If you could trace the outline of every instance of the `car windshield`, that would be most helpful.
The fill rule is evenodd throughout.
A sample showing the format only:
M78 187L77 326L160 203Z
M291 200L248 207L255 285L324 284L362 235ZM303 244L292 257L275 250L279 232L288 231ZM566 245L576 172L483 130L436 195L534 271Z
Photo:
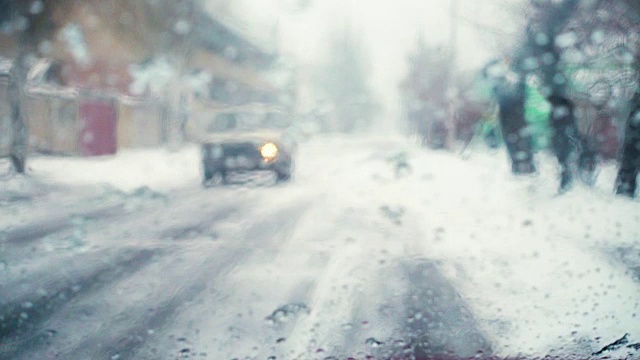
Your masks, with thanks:
M640 170L640 0L0 0L0 359L174 359L273 360L640 359L640 209L638 181Z
M290 125L283 113L252 113L234 112L232 113L224 113L216 115L211 120L207 121L207 131L213 133L219 132L240 131L251 131L268 129L275 130L279 129L281 130Z

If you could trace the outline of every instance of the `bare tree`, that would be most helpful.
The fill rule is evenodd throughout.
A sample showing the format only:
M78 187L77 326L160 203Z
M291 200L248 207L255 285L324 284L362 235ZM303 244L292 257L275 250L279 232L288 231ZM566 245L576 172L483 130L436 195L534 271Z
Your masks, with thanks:
M633 0L616 1L594 0L590 8L577 14L574 20L574 32L580 36L577 48L582 56L579 62L581 79L574 79L586 83L590 100L598 110L615 107L612 112L620 114L623 131L620 132L622 138L619 156L619 168L615 188L616 194L634 197L637 190L637 178L640 165L640 50L638 33L640 29L640 2Z
M512 171L517 174L526 174L536 171L533 161L532 140L524 114L525 104L525 90L528 77L536 76L542 85L542 92L548 99L552 106L550 122L553 131L552 148L561 166L561 177L560 190L564 191L571 185L573 177L569 161L584 148L575 120L574 105L567 92L569 81L561 66L562 48L560 38L577 10L579 0L554 1L550 0L537 0L530 2L529 22L526 28L523 41L513 52L508 68L497 72L491 67L497 64L491 64L485 68L485 74L494 80L494 87L498 100L500 112L500 122L507 147L512 163Z
M575 107L573 102L568 93L568 79L561 65L561 52L564 47L562 36L569 37L576 35L569 33L564 33L567 25L576 12L579 0L565 0L560 2L548 1L536 1L537 14L527 30L526 52L529 57L522 59L521 69L525 71L534 70L542 81L543 86L542 91L547 96L551 106L550 122L552 130L552 149L557 158L561 168L560 191L566 191L574 180L570 162L581 150L581 137L576 123L574 111Z
M448 55L442 48L427 45L423 36L419 35L417 41L416 46L407 58L408 72L401 84L407 102L409 127L414 133L420 137L423 144L433 148L442 148L446 145L447 135L447 128L446 124L449 108L449 101L447 97L447 87L450 70L450 63Z
M585 3L579 11L574 11L572 17L565 27L565 40L569 39L572 44L567 44L560 49L565 68L570 66L580 69L569 76L569 82L580 82L585 88L586 96L598 111L603 111L606 107L613 108L611 111L617 114L625 114L623 137L619 158L619 168L615 188L617 194L634 197L637 190L637 178L640 166L640 52L638 31L640 31L640 3L635 0L616 1L594 0ZM583 149L581 164L590 162L584 160L584 149L589 150L589 143L583 136L580 143Z
M330 40L327 60L318 76L319 85L335 111L338 122L338 131L349 133L368 128L371 124L378 105L375 100L370 88L369 81L371 73L371 65L367 56L364 42L354 30L348 27L344 27L334 33Z
M11 151L10 158L17 173L25 172L28 146L28 122L26 117L24 89L28 72L30 57L38 54L40 44L50 37L57 25L58 14L63 13L73 4L73 0L52 0L32 2L31 1L1 0L0 5L0 27L3 31L0 35L2 46L0 50L2 55L6 56L13 60L9 80L9 99L12 122Z
M533 157L532 136L527 130L528 126L525 117L525 99L526 73L520 71L519 67L511 65L507 67L497 61L486 66L483 72L486 77L492 79L494 92L498 100L500 126L512 164L512 173L517 174L530 174L536 171Z
M616 194L634 197L637 190L637 179L640 168L640 61L640 49L636 48L633 64L634 77L636 88L635 93L631 99L630 103L631 110L626 122L624 138L621 151L619 169L616 181ZM631 25L630 33L636 34L640 27L640 3L633 0L626 0L625 2L630 9Z

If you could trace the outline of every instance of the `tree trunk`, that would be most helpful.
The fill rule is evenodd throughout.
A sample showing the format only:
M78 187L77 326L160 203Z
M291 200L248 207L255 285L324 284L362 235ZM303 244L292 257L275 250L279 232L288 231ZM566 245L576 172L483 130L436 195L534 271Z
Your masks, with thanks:
M640 89L638 89L631 100L631 110L625 127L624 138L620 154L620 162L615 187L616 194L631 197L635 197L637 186L637 179L640 168ZM636 83L640 83L640 52L636 52L634 59L634 66L636 79Z
M9 98L11 108L12 126L12 135L10 159L16 172L23 173L26 171L26 162L28 147L28 130L27 121L24 104L25 100L24 92L24 88L27 70L25 68L24 56L18 56L13 65L10 73Z
M567 95L568 79L559 68L559 63L561 56L560 51L556 46L556 38L564 29L569 20L577 9L578 0L563 0L554 4L548 3L540 3L541 16L538 21L531 22L527 29L527 42L516 65L520 71L528 72L532 69L540 74L543 85L543 92L547 95L552 107L550 119L550 125L553 132L552 141L552 149L560 164L561 169L560 192L566 191L571 185L573 181L573 174L571 170L571 157L578 154L580 147L580 137L574 115L574 105ZM537 65L532 68L526 61L532 58L537 59ZM589 159L585 159L585 164L589 162Z
M621 153L620 162L616 183L616 193L619 195L634 197L637 189L637 178L640 168L640 93L636 93L633 99L633 103L632 110L628 118L625 131L624 140Z
M571 169L571 162L573 158L577 156L579 150L580 138L575 119L574 112L574 105L572 101L566 97L561 95L553 95L548 100L551 105L551 114L550 119L552 130L552 149L557 158L561 168L561 174L560 191L563 192L569 189L573 182L573 173Z
M525 119L525 83L522 76L514 86L503 85L497 90L499 105L499 118L502 132L512 164L512 172L515 174L530 174L536 172L533 156L531 136L527 130L528 126Z
M598 150L596 137L591 132L586 134L582 134L580 138L580 145L578 161L578 175L583 183L591 187L595 186L596 176L596 171L598 163Z

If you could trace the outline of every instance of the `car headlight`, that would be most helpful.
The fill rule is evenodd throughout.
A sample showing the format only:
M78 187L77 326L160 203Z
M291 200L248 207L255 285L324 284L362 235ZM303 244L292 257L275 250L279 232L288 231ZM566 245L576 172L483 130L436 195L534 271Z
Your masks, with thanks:
M261 146L260 151L261 155L265 161L269 162L275 160L278 155L278 151L279 151L276 145L275 144L270 142L265 144Z

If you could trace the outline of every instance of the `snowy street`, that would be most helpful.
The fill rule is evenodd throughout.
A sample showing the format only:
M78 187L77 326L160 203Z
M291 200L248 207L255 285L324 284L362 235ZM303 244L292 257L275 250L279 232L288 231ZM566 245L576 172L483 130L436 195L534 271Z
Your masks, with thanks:
M318 136L300 145L293 182L273 185L269 177L241 178L227 187L201 187L199 149L192 145L175 152L159 149L126 151L111 158L86 159L46 157L30 158L28 176L4 178L0 195L0 359L246 359L291 359L402 358L453 355L467 359L479 353L501 357L574 354L584 358L629 333L629 343L640 343L640 202L612 195L614 166L603 166L594 189L578 185L562 197L557 195L557 170L551 158L538 154L540 171L536 177L513 178L504 150L494 153L474 146L463 154L426 150L399 138ZM621 346L611 356L640 355L640 351Z

